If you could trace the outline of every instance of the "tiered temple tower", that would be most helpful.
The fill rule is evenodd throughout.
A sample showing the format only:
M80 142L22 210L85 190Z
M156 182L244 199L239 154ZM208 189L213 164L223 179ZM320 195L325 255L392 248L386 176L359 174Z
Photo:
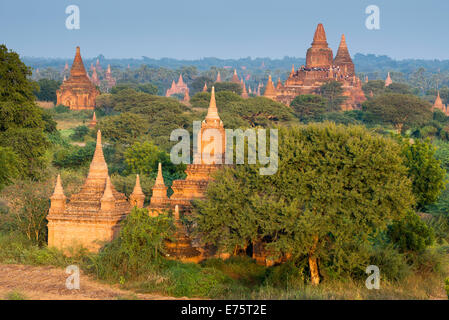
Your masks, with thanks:
M94 109L96 101L96 97L100 94L93 83L89 80L80 53L80 48L76 47L76 53L70 72L70 76L67 80L63 82L59 90L57 90L57 105L62 104L69 107L71 109L77 110L86 109Z
M178 81L178 83L175 83L175 81L173 79L171 87L166 91L166 97L170 97L172 95L177 94L181 94L185 96L187 90L188 91L189 90L186 83L183 80L182 74L180 74Z
M119 222L124 219L130 211L131 207L124 194L117 192L111 182L108 172L108 168L104 158L101 142L101 132L97 131L97 143L93 159L91 163L87 178L79 193L72 195L68 203L67 203L64 195L60 177L58 177L54 193L51 198L51 207L47 216L48 224L48 243L49 247L55 247L59 249L64 249L76 246L82 246L91 251L96 251L102 246L102 242L106 242L110 241L118 234L119 228Z
M390 86L393 82L390 75L390 73L389 71L386 79L385 82L385 87L386 87Z
M440 92L438 91L437 97L435 101L433 106L433 110L437 110L437 109L444 113L444 114L449 115L449 111L447 106L445 105L444 104L440 96Z
M312 46L308 49L306 59L306 65L297 70L293 67L289 77L283 85L278 86L274 90L268 89L269 84L267 84L268 94L264 96L283 103L289 105L296 96L304 94L317 94L320 87L327 82L334 80L340 82L344 91L343 94L347 99L341 109L348 110L359 108L362 102L366 100L365 96L362 89L362 84L359 78L355 74L355 68L347 47L345 36L343 34L335 60L333 57L332 49L328 47L326 35L323 25L319 24L315 32Z

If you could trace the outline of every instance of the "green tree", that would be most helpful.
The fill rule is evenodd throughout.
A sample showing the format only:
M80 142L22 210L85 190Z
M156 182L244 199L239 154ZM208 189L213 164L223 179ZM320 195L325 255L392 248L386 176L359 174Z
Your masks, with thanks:
M431 105L427 102L413 95L393 94L385 94L365 102L362 106L364 111L366 111L366 120L378 123L391 124L399 133L406 127L424 123L432 118Z
M427 247L433 244L435 237L433 230L424 222L421 219L415 212L411 211L407 213L404 219L396 221L390 226L389 226L387 234L390 239L398 248L402 253L418 252L422 251Z
M146 141L142 143L137 142L127 149L124 154L129 173L135 173L149 175L157 171L159 161L164 165L164 169L168 169L165 166L172 167L169 156L168 154L161 150L150 142Z
M0 191L7 185L11 183L13 178L17 177L19 174L19 163L17 155L13 152L11 148L5 148L0 146Z
M126 279L135 278L148 271L152 270L163 257L165 252L165 240L173 237L174 228L173 219L167 215L160 215L157 217L149 217L147 209L139 209L135 207L123 222L119 236L102 249L94 261L98 276L103 279L113 278L117 279L124 278Z
M310 121L317 120L326 112L327 108L328 101L324 98L320 96L314 95L299 95L292 101L290 105L293 109L295 116L302 121Z
M223 170L217 173L214 181L208 187L205 201L196 201L194 219L197 224L197 230L204 242L216 245L222 251L231 253L246 249L251 244L263 243L269 253L289 256L296 261L307 259L312 283L318 285L320 268L327 269L336 274L346 271L357 271L362 273L368 262L369 254L366 249L372 236L385 229L390 222L401 218L411 209L414 201L411 185L401 154L401 148L394 140L371 133L363 127L337 125L330 123L323 123L297 127L279 129L279 170L272 176L263 176L259 174L258 166L244 165Z
M408 175L412 182L413 188L413 193L415 194L418 210L422 209L427 205L434 203L438 198L444 189L447 182L445 178L447 172L441 167L441 162L435 158L436 149L429 141L415 140L413 144L407 141L404 141L404 150L403 148L404 163L408 169Z
M20 172L19 170L20 177L25 177L38 178L45 161L43 157L49 144L44 133L44 129L52 130L50 120L48 115L44 116L42 110L35 104L33 93L37 86L30 80L27 77L31 76L31 69L24 64L20 59L17 53L8 50L5 45L0 45L0 146L6 147L10 147L18 157Z
M346 99L343 95L343 91L342 84L337 81L329 81L321 86L319 89L320 95L328 101L327 107L327 111L341 111L341 106Z
M102 118L98 125L105 139L116 143L131 145L137 138L144 134L148 131L148 124L146 120L140 115L132 113L126 112L118 115L110 116Z
M56 92L59 88L62 82L58 81L49 79L41 79L37 81L38 88L34 93L37 99L37 100L44 101L51 101L56 104L57 100Z
M221 91L230 91L238 95L241 95L242 93L242 89L241 85L236 83L230 82L220 82L218 83L214 83L213 85L215 88L215 90L217 93ZM211 87L210 86L208 89L209 93L211 89Z

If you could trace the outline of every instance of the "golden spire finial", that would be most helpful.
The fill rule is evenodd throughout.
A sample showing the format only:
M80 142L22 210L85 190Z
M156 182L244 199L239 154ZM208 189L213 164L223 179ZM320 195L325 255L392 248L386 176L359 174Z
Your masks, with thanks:
M220 118L218 114L215 97L215 91L214 86L212 86L211 93L211 97L207 115L206 118L206 120L220 120Z

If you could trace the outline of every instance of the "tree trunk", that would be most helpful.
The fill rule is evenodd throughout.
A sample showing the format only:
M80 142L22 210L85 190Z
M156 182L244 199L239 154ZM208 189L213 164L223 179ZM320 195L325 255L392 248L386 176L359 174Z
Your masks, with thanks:
M314 236L314 243L310 251L309 252L309 264L311 279L311 283L313 286L317 286L319 284L320 280L318 266L317 258L315 255L316 248L318 244L318 236Z
M317 286L319 284L320 280L319 276L318 267L317 258L312 256L309 256L309 264L311 279L311 283L313 286Z

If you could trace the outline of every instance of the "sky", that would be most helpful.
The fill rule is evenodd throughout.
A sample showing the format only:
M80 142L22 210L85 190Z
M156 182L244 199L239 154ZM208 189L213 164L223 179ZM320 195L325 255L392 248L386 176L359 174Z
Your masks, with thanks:
M329 45L336 53L341 35L345 34L351 55L357 53L387 55L395 59L417 58L430 59L449 59L449 42L446 37L449 30L449 1L445 0L272 0L224 0L220 1L202 0L89 0L42 0L38 1L10 0L0 0L0 42L23 56L73 58L76 45L80 46L83 57L95 57L102 53L106 58L139 58L143 56L154 58L198 59L205 57L227 58L260 57L281 58L285 56L304 57L318 23L324 23ZM70 30L66 28L66 8L70 5L78 5L80 12L80 30ZM380 11L380 30L370 30L366 28L365 21L369 15L364 12L369 5L377 5Z

